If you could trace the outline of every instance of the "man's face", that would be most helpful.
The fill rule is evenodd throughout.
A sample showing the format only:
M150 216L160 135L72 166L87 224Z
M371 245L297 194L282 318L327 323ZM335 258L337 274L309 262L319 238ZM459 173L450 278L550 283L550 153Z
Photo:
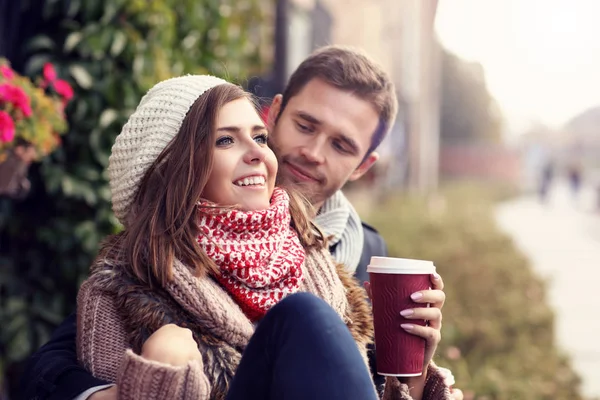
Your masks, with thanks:
M271 132L270 143L278 157L280 178L295 184L311 202L317 208L348 181L360 178L373 164L378 158L377 152L365 156L370 147L372 138L379 122L379 116L371 104L350 93L336 88L319 79L313 79L296 95L290 98L283 112L278 118L282 100L281 95L276 96L269 112L268 125Z

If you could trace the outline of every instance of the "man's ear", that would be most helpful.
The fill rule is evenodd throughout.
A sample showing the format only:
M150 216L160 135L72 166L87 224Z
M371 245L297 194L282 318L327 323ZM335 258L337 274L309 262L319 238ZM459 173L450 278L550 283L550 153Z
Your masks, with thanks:
M282 94L277 94L273 99L268 113L267 120L267 129L272 132L275 126L276 121L280 111L282 102Z
M367 156L364 160L355 170L350 176L348 180L351 181L356 181L366 173L375 163L380 157L377 152L373 152Z

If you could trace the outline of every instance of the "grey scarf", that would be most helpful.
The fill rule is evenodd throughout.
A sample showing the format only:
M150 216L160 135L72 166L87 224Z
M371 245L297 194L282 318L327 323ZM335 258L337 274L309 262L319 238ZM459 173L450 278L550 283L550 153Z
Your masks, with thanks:
M333 196L326 200L315 219L315 223L319 226L330 239L330 246L334 249L332 253L336 261L345 265L347 270L351 273L355 273L361 257L363 245L364 235L360 217L354 208L341 191L337 191Z

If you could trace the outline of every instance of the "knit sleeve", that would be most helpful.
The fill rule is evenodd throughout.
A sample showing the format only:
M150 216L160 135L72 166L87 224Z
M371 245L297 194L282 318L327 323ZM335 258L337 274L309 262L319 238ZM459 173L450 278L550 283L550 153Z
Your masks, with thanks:
M434 363L432 362L428 367L427 377L423 394L422 400L451 400L452 398L449 387L445 385L443 375ZM409 393L409 389L407 385L402 383L396 378L386 376L384 394L383 392L382 400L413 400Z
M199 360L189 362L187 365L179 367L148 360L136 354L132 350L127 350L122 362L117 382L119 400L147 400L170 399L189 399L208 400L210 395L210 385Z
M81 285L77 300L77 350L79 362L96 377L111 382L115 382L121 361L128 345L124 323L117 310L114 299L101 289L94 275Z
M92 277L82 284L77 298L78 308L77 339L78 357L81 364L96 377L111 382L117 383L120 400L136 400L146 399L153 400L178 398L209 399L210 386L200 361L192 362L182 368L148 360L134 353L129 347L124 322L117 310L114 298L101 288L100 284Z
M429 363L427 377L423 396L423 400L451 399L452 399L450 388L446 385L445 380L445 376L433 362Z

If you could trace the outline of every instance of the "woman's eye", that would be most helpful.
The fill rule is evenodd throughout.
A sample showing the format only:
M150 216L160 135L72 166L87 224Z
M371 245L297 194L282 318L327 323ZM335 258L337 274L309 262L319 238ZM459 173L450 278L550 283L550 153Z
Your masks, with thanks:
M220 147L223 146L225 146L233 144L233 138L229 136L223 136L225 137L218 138L216 142L216 145Z
M258 143L263 144L267 144L268 140L268 135L265 133L258 135L254 137L254 140Z

